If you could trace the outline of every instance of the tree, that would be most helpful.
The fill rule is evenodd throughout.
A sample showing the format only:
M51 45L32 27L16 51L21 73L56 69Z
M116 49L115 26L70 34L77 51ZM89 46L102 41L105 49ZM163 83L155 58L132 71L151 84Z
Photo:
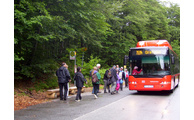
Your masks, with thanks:
M14 57L14 67L15 79L24 79L26 78L35 80L44 77L42 76L54 75L55 72L60 62L65 61L70 65L70 70L73 75L73 62L69 60L69 51L77 51L78 66L81 64L81 58L82 54L81 49L83 47L87 47L85 54L84 60L86 64L94 59L99 59L102 66L108 67L116 64L123 65L123 57L128 54L131 47L135 47L137 42L141 40L166 39L170 41L176 52L179 52L180 38L180 8L176 5L172 4L169 8L161 4L156 0L104 0L91 0L87 1L83 0L40 0L42 1L34 0L16 0L14 3ZM84 66L88 69L88 67Z

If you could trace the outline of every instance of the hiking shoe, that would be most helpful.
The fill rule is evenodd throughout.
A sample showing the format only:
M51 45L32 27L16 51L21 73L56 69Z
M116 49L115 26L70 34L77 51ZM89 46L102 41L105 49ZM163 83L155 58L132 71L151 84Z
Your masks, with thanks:
M75 100L76 102L80 102L80 100Z
M94 97L97 99L98 98L97 95L94 94Z

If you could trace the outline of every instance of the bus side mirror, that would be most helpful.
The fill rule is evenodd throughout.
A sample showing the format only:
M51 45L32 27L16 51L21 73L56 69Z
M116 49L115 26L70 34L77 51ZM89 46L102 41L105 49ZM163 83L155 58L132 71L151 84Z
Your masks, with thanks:
M127 60L129 59L127 55L125 55L124 58L123 64L126 65L127 65Z
M171 63L174 64L175 64L175 61L174 56L175 55L171 54Z

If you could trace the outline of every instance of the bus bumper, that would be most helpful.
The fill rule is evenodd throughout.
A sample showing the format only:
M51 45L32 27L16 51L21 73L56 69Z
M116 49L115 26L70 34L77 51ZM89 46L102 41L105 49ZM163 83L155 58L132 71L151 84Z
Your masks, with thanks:
M171 85L131 85L130 83L129 88L129 90L146 91L160 91L167 90L171 90Z
M133 76L129 76L129 82L128 80L129 86L129 90L145 91L157 91L170 90L172 89L171 84L171 77L170 75L166 75L168 76L164 76L163 78L134 78Z

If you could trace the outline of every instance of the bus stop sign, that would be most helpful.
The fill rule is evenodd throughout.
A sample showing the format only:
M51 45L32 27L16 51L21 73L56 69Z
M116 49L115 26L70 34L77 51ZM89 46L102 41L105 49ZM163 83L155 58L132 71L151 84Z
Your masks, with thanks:
M75 60L76 55L76 51L70 51L70 60Z

